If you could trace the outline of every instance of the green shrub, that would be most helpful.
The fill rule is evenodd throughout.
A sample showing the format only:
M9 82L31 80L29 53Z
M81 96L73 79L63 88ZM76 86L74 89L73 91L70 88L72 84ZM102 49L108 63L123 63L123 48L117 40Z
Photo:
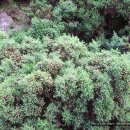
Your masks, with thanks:
M130 11L129 10L129 6L130 2L128 1L124 1L116 2L112 0L103 1L101 0L90 0L86 1L82 0L71 0L67 1L63 0L60 0L55 7L54 7L52 12L54 19L64 23L65 27L65 28L64 32L73 34L86 41L91 41L91 39L94 39L102 35L103 34L105 34L106 37L109 38L112 36L112 32L115 31L118 33L119 32L127 26L128 26L128 22L130 18L129 15ZM126 32L122 32L124 36L126 33ZM127 34L128 36L128 31Z
M29 124L24 124L24 126L20 129L23 130L34 130L36 129L32 126L27 125Z
M50 75L46 72L37 71L23 77L20 77L12 76L8 78L0 85L0 89L2 90L0 94L1 99L0 101L1 105L0 112L1 110L0 115L2 117L1 121L4 123L1 125L9 126L6 128L10 128L13 124L15 126L17 123L20 127L24 121L28 121L32 116L34 119L42 114L42 110L44 105L46 104L44 100L45 97L50 97L49 93L49 89L53 86L53 81ZM43 96L44 98L41 97Z
M115 48L113 49L118 48L119 48L123 47L126 43L125 39L121 38L114 32L113 37L111 39L110 43L108 43L108 48Z
M114 33L111 39L109 40L105 40L107 41L101 44L103 45L97 44L101 46L99 48L110 50L113 49L116 49L114 50L119 49L117 50L123 53L129 52L130 51L129 47L130 48L128 40L128 37L124 36L120 37L117 35L118 34L114 32Z
M53 13L55 19L61 21L63 21L65 26L65 31L75 35L81 36L81 38L85 39L89 39L93 34L95 29L99 27L103 20L103 19L98 12L98 10L96 8L92 9L93 8L85 7L83 4L83 7L77 7L77 4L73 1L67 1L61 0L58 5L54 8ZM85 34L82 36L80 35ZM78 1L77 3L79 3Z
M20 43L21 43L26 36L27 34L26 30L20 30L18 31L10 31L9 33L9 37L15 40L15 42Z
M37 69L39 69L43 71L47 71L53 76L57 76L58 73L60 69L64 66L64 62L58 57L53 53L54 55L52 58L51 56L47 58L48 57L43 57L43 60L39 62L38 62L36 66L37 66Z
M96 52L100 50L100 41L91 40L93 41L90 43L89 42L88 49L90 51Z
M106 6L104 7L109 6L114 3L113 2L112 0L101 1L103 0L88 0L88 3L93 5L97 7L101 7Z
M84 42L82 42L76 37L64 34L64 35L54 39L44 38L42 42L31 37L24 37L20 44L11 39L3 39L0 45L1 53L3 56L0 61L0 84L0 105L1 103L0 112L0 127L3 129L18 129L16 128L25 129L51 129L68 128L76 129L81 128L85 130L86 128L96 129L90 125L108 123L108 124L114 120L118 123L122 123L129 122L129 92L130 72L129 54L122 54L116 50L106 51L99 51L100 40L94 41L86 47ZM17 56L18 54L22 56L21 60L17 60L14 54ZM115 35L116 39L112 42L119 42L119 37Z
M25 11L27 15L31 18L35 17L42 18L50 18L51 16L51 7L52 9L51 4L50 6L46 0L34 0L36 1L32 1L27 7L23 8L23 11Z
M59 2L58 6L55 7L53 11L53 14L56 18L57 16L59 20L65 18L63 19L70 20L68 18L73 16L77 9L76 5L71 1L63 1L63 0Z
M56 52L60 54L60 58L64 61L68 60L73 59L74 63L75 62L80 58L84 56L85 56L86 52L87 54L87 49L85 45L84 46L84 42L80 42L78 38L76 37L75 37L68 35L64 34L64 35L59 37L55 39L55 41L50 43L48 47L50 48L48 49L52 51L50 52Z
M33 53L38 52L42 50L43 47L44 49L44 46L41 42L41 41L37 39L38 40L31 38L33 37L28 37L30 36L26 37L28 36L24 37L24 38L21 44L18 45L18 49L20 50L21 54L27 55L28 54L35 54Z
M4 39L8 38L8 36L5 32L1 31L0 32L0 38L1 40Z
M61 130L63 129L59 129L55 126L57 125L55 125L50 122L46 120L38 120L37 127L38 130Z
M32 0L28 6L23 9L29 17L31 21L29 28L15 32L13 31L7 33L0 31L0 130L70 130L68 129L75 130L104 130L108 129L123 130L129 130L130 126L125 126L126 123L130 122L130 95L130 53L129 55L130 48L128 36L130 30L129 26L130 16L130 1L128 0L123 1L119 0L86 0ZM7 11L7 13L13 14L13 12ZM115 124L113 126L109 125L111 123ZM104 124L107 126L99 126ZM124 124L119 127L120 124Z
M47 36L53 38L58 37L61 33L63 31L64 27L62 24L58 24L57 22L47 19L43 19L33 18L32 21L32 28L30 30L30 34L32 37L41 39L45 36Z

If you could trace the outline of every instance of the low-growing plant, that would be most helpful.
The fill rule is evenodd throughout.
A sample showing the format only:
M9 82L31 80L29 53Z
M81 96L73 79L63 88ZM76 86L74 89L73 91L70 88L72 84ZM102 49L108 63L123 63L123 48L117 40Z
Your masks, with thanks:
M28 31L30 31L30 34L32 37L41 39L45 37L43 36L49 36L47 37L53 38L57 37L61 34L64 29L64 25L62 23L58 23L58 22L47 19L43 19L33 18L32 21L32 28Z
M79 40L79 38L72 35L66 34L61 35L61 31L55 23L54 21L46 19L41 19L35 18L31 29L29 29L31 32L25 36L20 41L14 36L9 36L1 31L0 36L0 77L0 129L5 130L11 129L18 130L16 129L25 130L33 130L37 129L40 130L44 129L47 130L70 129L74 130L83 129L83 130L90 129L100 129L98 130L107 129L118 129L115 124L122 123L130 122L129 108L130 109L129 97L130 79L130 56L129 52L123 54L116 49L121 45L125 46L125 39L120 37L115 33L108 45L109 45L111 50L104 50L100 47L104 45L106 40L102 37L91 42L89 44ZM93 125L100 125L105 124L108 126L101 127L97 127ZM116 127L109 125L110 123L113 123ZM119 130L126 129L122 126ZM22 36L18 32L18 36ZM50 32L51 29L55 31Z

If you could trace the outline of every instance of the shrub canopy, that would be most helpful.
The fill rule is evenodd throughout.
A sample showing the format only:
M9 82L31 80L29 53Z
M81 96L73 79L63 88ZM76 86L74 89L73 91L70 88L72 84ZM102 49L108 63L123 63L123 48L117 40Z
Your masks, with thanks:
M116 130L130 129L130 127L125 124L130 122L130 95L129 97L130 89L130 49L128 37L130 28L129 27L130 12L129 8L130 2L127 0L123 1L109 0L105 1L99 0L67 0L69 1L61 0L41 0L37 1L32 1L28 6L23 9L31 20L29 28L28 28L15 32L11 30L6 33L0 31L0 129L3 130L82 130L98 130L109 129ZM123 124L119 128L119 124Z

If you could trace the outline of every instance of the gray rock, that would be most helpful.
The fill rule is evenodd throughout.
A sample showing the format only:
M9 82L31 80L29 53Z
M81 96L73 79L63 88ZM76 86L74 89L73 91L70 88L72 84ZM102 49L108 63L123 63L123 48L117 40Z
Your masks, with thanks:
M12 25L13 21L13 19L6 13L4 12L0 14L0 30L6 32L7 32L11 25Z

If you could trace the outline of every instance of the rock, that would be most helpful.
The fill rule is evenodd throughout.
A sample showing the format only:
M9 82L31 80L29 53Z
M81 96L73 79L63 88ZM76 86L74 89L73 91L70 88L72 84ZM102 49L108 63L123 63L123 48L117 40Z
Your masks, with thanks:
M5 31L3 32L7 32L10 27L13 23L13 20L7 13L3 12L4 13L0 13L0 30Z
M6 12L13 20L14 21L12 25L11 26L12 30L16 31L20 30L24 28L28 28L30 24L31 20L30 19L23 11L18 8L11 8L13 9L8 9Z
M3 10L0 9L0 30L5 31L3 32L7 32L9 29L9 28L13 31L18 31L22 29L27 28L29 27L31 22L30 18L26 15L27 14L18 8L16 8L12 7L12 8L5 10L1 9Z

